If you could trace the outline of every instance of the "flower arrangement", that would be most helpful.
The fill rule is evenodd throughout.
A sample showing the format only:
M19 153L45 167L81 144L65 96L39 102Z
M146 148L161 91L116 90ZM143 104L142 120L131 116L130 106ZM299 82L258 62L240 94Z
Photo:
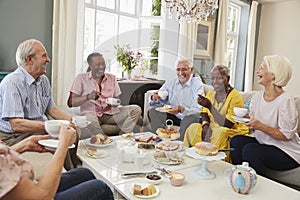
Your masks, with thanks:
M141 60L142 56L143 57L142 53L138 52L131 51L129 45L127 44L128 45L123 45L122 48L119 44L113 47L117 50L116 54L116 58L118 62L122 64L123 70L124 71L126 71L129 75L133 69L140 64Z

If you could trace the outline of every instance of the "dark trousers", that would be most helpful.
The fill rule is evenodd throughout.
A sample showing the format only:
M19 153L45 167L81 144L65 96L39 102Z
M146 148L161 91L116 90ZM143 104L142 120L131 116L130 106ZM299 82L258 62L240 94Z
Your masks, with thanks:
M76 168L62 174L59 186L56 194L54 200L63 200L67 199L78 200L114 200L113 194L110 188L102 181L98 179L93 175L91 171L85 168Z
M251 167L260 175L265 176L265 169L268 168L273 170L282 171L292 169L300 166L296 161L283 151L275 146L271 145L261 144L253 137L245 136L241 135L237 135L232 138L230 143L230 147L236 149L231 152L231 158L234 165L240 164L245 161L248 162Z
M172 120L174 125L179 126L180 126L180 131L179 129L180 134L180 138L177 140L183 141L185 132L188 127L193 123L201 123L200 113L186 116L181 120L174 115L168 113L156 111L155 108L151 108L148 112L148 117L150 121L152 132L155 133L158 128L166 128L165 123L167 119L171 119Z

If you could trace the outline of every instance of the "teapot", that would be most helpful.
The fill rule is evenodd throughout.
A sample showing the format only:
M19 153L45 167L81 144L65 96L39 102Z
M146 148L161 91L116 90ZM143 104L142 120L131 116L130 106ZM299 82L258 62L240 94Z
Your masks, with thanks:
M257 180L257 176L255 171L253 168L249 167L249 163L247 162L243 162L242 165L239 165L233 166L230 172L229 177L231 186L235 192L242 194L248 194L251 189L253 189L256 184Z
M139 153L139 149L135 146L127 146L121 149L121 157L123 162L134 162L135 158Z

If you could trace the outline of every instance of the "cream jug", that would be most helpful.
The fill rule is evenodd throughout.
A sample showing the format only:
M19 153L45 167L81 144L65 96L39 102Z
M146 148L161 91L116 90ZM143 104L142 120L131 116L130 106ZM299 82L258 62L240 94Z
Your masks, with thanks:
M127 146L123 148L122 147L121 154L123 162L134 162L135 158L139 153L139 149L137 147L133 146Z
M229 175L229 179L231 186L235 192L242 194L248 194L250 190L254 188L255 185L257 180L257 176L255 170L249 166L248 162L243 162L242 165L239 165L233 166L231 170Z

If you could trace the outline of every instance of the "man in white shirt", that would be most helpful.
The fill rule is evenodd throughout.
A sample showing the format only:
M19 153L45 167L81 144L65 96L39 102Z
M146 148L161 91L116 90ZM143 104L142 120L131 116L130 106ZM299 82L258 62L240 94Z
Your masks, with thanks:
M177 78L166 82L159 90L160 91L168 91L168 96L164 99L158 96L158 91L153 94L149 100L149 105L155 107L148 111L148 115L151 125L152 132L155 133L158 128L164 127L167 119L171 119L175 125L180 126L180 136L179 140L183 140L185 131L191 123L201 123L200 114L200 110L203 108L197 103L198 93L200 91L204 91L204 87L202 81L198 78L192 77L193 72L193 68L188 60L178 60L176 63L176 70ZM164 106L166 104L170 104L171 108L168 112L161 112L156 110L157 106L158 107Z

